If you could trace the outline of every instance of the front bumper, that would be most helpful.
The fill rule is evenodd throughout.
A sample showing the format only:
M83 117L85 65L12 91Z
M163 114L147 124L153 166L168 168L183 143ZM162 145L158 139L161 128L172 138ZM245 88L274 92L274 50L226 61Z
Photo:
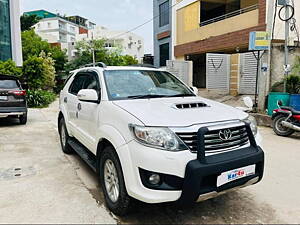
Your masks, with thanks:
M203 200L213 197L226 191L232 189L239 187L247 186L258 182L262 179L264 171L264 153L260 147L255 148L253 147L248 147L248 148L226 153L213 157L208 158L205 163L202 163L198 160L194 160L188 163L186 170L181 196L179 200L180 204L189 204L196 201ZM251 165L256 165L256 169L255 174L231 182L217 188L217 180L218 176L224 172L244 167Z
M225 153L205 157L203 154L196 154L189 151L175 152L164 151L144 146L135 141L130 142L117 149L122 166L126 187L129 195L134 198L147 203L157 203L178 201L183 204L190 204L198 200L204 200L215 196L224 192L239 187L247 186L258 182L263 178L264 158L264 154L261 148L261 136L258 134L255 140L252 134L251 141L251 146L241 149ZM256 165L256 170L254 175L240 179L219 187L217 187L217 177L223 173L231 170L241 168L250 165ZM161 175L164 182L159 186L153 186L145 185L146 178L149 173L153 173Z

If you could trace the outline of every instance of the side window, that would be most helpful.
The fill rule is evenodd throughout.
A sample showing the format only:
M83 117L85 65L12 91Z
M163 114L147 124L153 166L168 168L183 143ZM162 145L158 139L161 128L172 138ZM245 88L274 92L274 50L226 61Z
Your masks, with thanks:
M86 76L84 75L80 75L76 76L74 80L73 81L73 82L70 87L69 92L70 93L74 95L77 95L80 90L83 89L83 86L86 79Z
M86 75L86 78L82 89L93 89L97 91L98 93L100 89L100 88L97 80L95 75L91 73L90 73Z

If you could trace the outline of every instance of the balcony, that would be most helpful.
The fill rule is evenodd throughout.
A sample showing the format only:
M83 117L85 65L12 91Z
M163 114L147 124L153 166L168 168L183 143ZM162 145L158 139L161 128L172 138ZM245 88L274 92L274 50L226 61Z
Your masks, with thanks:
M200 22L200 26L202 27L210 24L224 20L229 18L243 14L254 10L258 9L258 4L257 4L244 8L228 13L221 16L216 17L202 22Z
M192 42L199 41L218 36L258 26L259 24L259 13L260 9L257 0L245 0L240 2L237 0L230 0L231 5L225 3L230 1L220 0L205 0L201 1L198 1L183 8L177 11L177 21L176 28L177 32L176 37L176 45L179 45Z

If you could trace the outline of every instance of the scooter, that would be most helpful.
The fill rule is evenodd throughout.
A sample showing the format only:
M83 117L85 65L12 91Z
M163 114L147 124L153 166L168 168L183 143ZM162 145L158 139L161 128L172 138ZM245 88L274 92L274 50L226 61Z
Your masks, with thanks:
M283 106L282 101L277 101L278 109L274 110L273 113L272 117L273 123L273 129L274 131L277 135L286 137L291 135L295 132L300 132L300 111L295 110L294 108L290 107Z

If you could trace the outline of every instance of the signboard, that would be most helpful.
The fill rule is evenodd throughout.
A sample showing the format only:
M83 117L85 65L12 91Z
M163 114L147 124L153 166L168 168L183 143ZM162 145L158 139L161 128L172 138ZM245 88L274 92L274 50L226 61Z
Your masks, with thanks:
M270 39L269 34L268 32L264 32L258 31L260 32L250 32L249 39L249 50L251 51L268 50L270 43Z

